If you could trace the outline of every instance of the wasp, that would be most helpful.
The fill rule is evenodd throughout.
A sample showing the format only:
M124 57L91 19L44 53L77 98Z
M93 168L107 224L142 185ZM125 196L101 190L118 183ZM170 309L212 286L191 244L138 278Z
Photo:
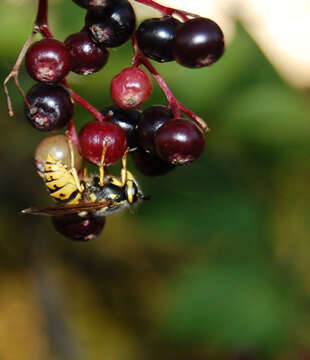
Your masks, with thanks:
M52 207L42 209L30 208L22 210L23 214L55 216L70 214L77 214L82 217L86 216L90 213L96 216L106 216L133 206L141 199L145 199L139 186L132 173L127 168L127 157L129 149L127 149L122 159L122 167L120 177L105 174L104 162L107 144L103 143L103 150L100 164L99 165L99 174L87 175L86 167L84 167L83 175L81 181L74 165L74 155L71 138L67 135L68 142L70 153L70 168L58 160L49 152L44 167L44 172L41 174L50 193L50 196L58 201L59 205Z

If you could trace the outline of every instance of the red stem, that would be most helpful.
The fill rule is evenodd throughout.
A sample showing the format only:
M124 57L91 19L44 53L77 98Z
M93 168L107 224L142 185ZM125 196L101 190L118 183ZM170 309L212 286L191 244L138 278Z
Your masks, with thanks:
M53 38L53 35L49 29L48 24L48 0L38 0L39 2L37 15L34 26L35 29L42 34L43 37L48 38ZM82 97L72 90L68 85L68 84L65 78L63 81L64 86L68 89L72 98L87 110L94 115L95 118L99 121L103 121L105 118L98 110ZM72 128L75 125L71 123L70 127Z
M132 62L132 66L139 66L140 64L144 65L154 78L164 93L168 101L170 107L173 111L175 119L180 117L179 111L181 111L190 117L202 130L206 131L210 130L207 125L202 118L201 118L196 114L186 107L180 102L175 97L165 81L150 62L147 58L141 51L138 46L135 36L133 36L132 39L135 55Z
M70 137L74 145L78 147L79 149L80 145L80 144L76 129L74 123L72 119L71 119L68 125L68 129Z
M38 0L38 9L36 19L34 25L34 29L39 32L46 38L53 38L53 36L49 29L48 24L48 0Z
M159 11L163 14L166 15L170 15L170 16L174 14L177 15L183 19L183 21L185 21L189 20L188 17L188 16L193 17L199 17L199 15L194 14L181 10L176 9L159 4L153 0L135 0L135 1L154 8Z
M64 84L70 93L70 94L75 101L77 102L87 110L99 121L103 121L105 120L105 116L98 110L88 102L82 97L73 90L70 88L68 86L66 81L64 81Z

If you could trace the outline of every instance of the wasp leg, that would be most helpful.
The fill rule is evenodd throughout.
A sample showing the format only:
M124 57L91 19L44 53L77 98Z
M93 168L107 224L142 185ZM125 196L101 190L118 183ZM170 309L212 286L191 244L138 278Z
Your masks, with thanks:
M77 188L80 193L84 192L84 188L81 184L78 175L77 171L74 166L75 161L74 160L74 154L72 142L71 138L68 131L67 130L66 135L67 139L69 148L70 156L70 170L69 170L73 177Z
M86 183L88 178L88 173L87 164L84 158L83 159L82 174L82 178L84 183Z
M104 186L104 162L106 151L107 151L108 143L107 144L104 140L103 144L103 148L101 160L99 167L99 186Z
M112 177L111 182L113 184L119 187L123 187L126 185L128 178L129 171L127 169L127 156L130 149L128 148L127 148L122 158L122 167L121 171L120 178Z
M122 166L120 179L122 188L124 185L125 187L125 185L127 181L127 177L128 173L127 168L127 156L129 152L130 148L128 147L125 152L122 158Z

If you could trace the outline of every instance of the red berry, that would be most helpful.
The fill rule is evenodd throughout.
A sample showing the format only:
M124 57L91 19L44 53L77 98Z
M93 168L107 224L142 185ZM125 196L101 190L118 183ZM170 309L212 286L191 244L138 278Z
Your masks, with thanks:
M157 132L155 136L155 144L157 153L163 160L175 165L187 165L200 157L204 149L205 143L205 139L201 130L191 121L184 119L173 119L166 122Z
M107 49L94 43L89 35L86 31L82 31L71 35L65 40L65 44L70 51L72 58L73 63L72 70L74 72L82 75L86 75L91 74L100 70L107 62L109 55L109 53Z
M25 57L25 62L28 73L35 80L43 82L52 82L52 83L61 81L70 71L72 66L72 59L69 51L63 43L54 39L43 39L34 43L28 50Z
M93 239L99 235L103 229L105 224L105 217L94 216L90 213L82 217L77 214L64 215L52 217L52 222L55 228L59 233L68 238L75 241L88 241Z
M105 156L105 165L110 165L115 163L121 159L126 149L127 144L126 141L126 135L123 129L119 125L104 121L103 122L93 121L84 126L80 133L80 143L82 156L92 163L99 165L101 161L104 143L107 144L107 148Z
M149 98L152 92L152 82L149 76L141 69L137 67L130 67L124 69L117 75L113 79L111 83L111 95L114 102L119 106L124 109L130 109L139 107L143 103Z

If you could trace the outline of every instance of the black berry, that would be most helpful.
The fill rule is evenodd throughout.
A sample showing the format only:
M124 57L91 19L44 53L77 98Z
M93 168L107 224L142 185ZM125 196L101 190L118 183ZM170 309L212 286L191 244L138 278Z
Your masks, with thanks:
M126 0L112 0L114 1L109 1L107 5L102 7L95 7L88 10L85 22L88 29L93 39L98 43L108 47L116 47L126 42L131 36L135 28L135 13L130 3Z
M137 129L141 117L142 111L134 109L129 110L125 110L116 105L112 105L105 108L102 112L106 117L106 120L119 126L125 131L127 140L127 146L133 148L137 147L138 142L138 138Z
M206 18L194 18L184 23L177 28L174 40L173 49L173 54L177 62L184 66L192 68L198 68L211 65L220 58L224 51L224 38L221 28L213 21Z
M89 35L87 31L83 31L71 35L65 40L65 44L69 50L71 55L73 64L72 67L72 71L79 74L84 75L91 74L100 70L108 61L109 53L107 49L94 43Z
M154 18L148 19L142 22L138 28L136 32L136 36L139 47L144 54L149 57L159 62L168 62L174 60L174 57L172 52L172 48L176 27L182 23L180 21L170 16L159 18Z
M74 113L74 107L68 92L61 84L46 84L40 83L33 86L29 91L26 96L31 108L25 105L25 111L27 118L33 127L41 131L46 131L59 130L68 124Z
M175 166L169 163L165 162L160 158L156 155L151 154L146 152L142 149L138 149L138 150L133 152L132 155L136 168L143 174L147 176L160 176L164 175L173 170Z
M167 121L173 118L173 113L171 109L166 106L158 105L153 105L143 111L139 125L138 131L139 133L139 143L142 148L146 151L155 154L156 152L154 142L154 138L156 133L161 126Z
M163 160L175 165L185 165L189 164L201 156L205 145L205 139L201 130L191 121L184 119L173 119L166 122L157 132L155 138L155 144L157 153Z
M87 215L82 217L77 214L71 214L59 216L52 217L52 222L55 228L59 233L68 238L75 241L88 241L93 239L99 235L103 229L105 224L105 217L94 216L88 213Z

